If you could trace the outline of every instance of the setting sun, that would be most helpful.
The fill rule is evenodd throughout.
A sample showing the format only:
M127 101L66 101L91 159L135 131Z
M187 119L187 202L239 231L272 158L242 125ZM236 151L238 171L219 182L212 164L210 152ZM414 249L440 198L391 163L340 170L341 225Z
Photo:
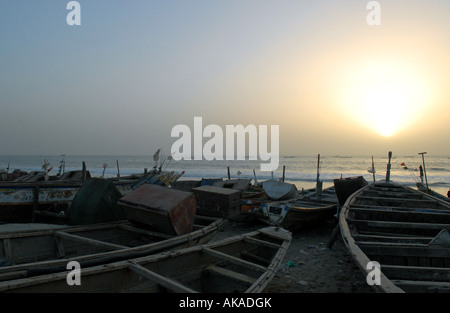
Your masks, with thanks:
M354 71L344 91L344 100L347 110L351 117L372 130L383 136L389 137L406 128L416 121L426 106L430 105L429 90L427 84L418 71L414 71L406 65L398 62L389 62L373 61L365 65Z

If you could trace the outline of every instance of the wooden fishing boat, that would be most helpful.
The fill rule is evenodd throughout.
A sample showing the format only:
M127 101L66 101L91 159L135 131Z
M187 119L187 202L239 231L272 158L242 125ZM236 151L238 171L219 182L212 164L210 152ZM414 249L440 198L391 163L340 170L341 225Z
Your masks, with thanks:
M416 190L390 182L377 182L368 185L353 193L347 200L342 209L339 219L339 224L342 237L352 256L365 275L370 275L372 284L377 291L388 292L448 292L450 285L450 236L447 232L450 228L450 206L448 202ZM380 266L380 272L377 280L374 263L368 263L376 261Z
M11 228L24 226L24 224L14 225L8 224L0 226L0 281L21 277L28 277L44 273L50 273L65 270L68 262L73 260L78 262L83 266L89 266L142 256L172 249L182 248L207 243L226 223L226 219L218 219L196 216L192 232L179 236L170 235L138 227L128 221L122 221L92 225L70 226L51 225L37 230L15 231L5 231Z
M295 231L301 228L314 225L318 222L333 219L338 211L339 204L334 189L334 185L318 193L316 189L304 190L300 193L300 196L294 199L283 201L278 201L272 200L267 197L263 198L248 198L243 200L241 207L242 212L248 217L252 217L271 225L280 226L291 231Z
M67 209L69 203L71 203L79 190L83 185L86 180L79 175L72 175L68 172L61 176L59 180L17 181L12 181L0 182L0 222L31 222L35 212L47 212L58 213ZM104 178L105 180L112 181L116 188L122 195L126 195L135 188L137 184L141 184L147 182L157 180L163 184L173 182L183 174L170 172L150 172L146 174L139 174L127 176L110 178ZM90 175L83 176L89 178ZM78 173L82 171L75 171Z
M289 201L281 202L264 203L261 208L262 215L259 219L267 223L274 225L278 225L291 231L295 231L302 228L315 225L319 222L328 220L331 221L338 212L338 203L312 199L308 199L303 198Z
M87 292L91 293L98 292L108 293L117 292L174 292L193 293L197 292L220 293L240 292L257 293L262 291L274 276L285 256L291 240L291 233L283 229L274 227L267 227L259 230L203 245L172 251L90 267L81 267L80 285L69 285L67 281L68 271L22 279L0 282L0 291L5 292Z

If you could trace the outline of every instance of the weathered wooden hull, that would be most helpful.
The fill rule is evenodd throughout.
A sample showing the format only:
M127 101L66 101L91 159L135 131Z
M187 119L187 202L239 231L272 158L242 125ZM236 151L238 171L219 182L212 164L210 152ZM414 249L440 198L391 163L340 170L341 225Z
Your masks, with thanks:
M83 185L81 180L75 181L48 181L26 182L0 182L0 222L28 222L33 220L33 212L38 211L44 212L49 208L58 204L66 204L72 202L76 194ZM140 174L117 178L105 178L105 180L112 181L116 188L122 195L126 195L136 188L136 184L142 183L144 180L155 179L161 180L162 184L169 183L178 178L176 174L162 172L160 173L154 173L150 172L144 176L144 174Z
M450 241L445 234L450 227L450 206L447 202L416 190L393 183L378 182L369 185L357 191L348 198L340 214L339 223L342 237L352 256L365 275L373 274L374 267L369 262L377 261L382 269L378 281L371 282L375 289L384 292L448 292L450 285Z
M334 216L337 212L338 206L337 204L328 204L319 202L307 201L292 201L291 203L283 204L270 204L265 207L264 215L265 215L271 223L276 223L281 217L281 221L280 225L284 228L294 231L302 228L316 225L318 222L327 221L331 221ZM285 212L285 216L283 219L283 210Z
M207 244L184 249L116 262L81 269L81 285L68 285L67 280L68 271L49 275L43 275L30 278L0 282L0 292L68 292L101 292L105 293L120 292L180 292L189 293L194 292L223 293L240 292L257 293L263 291L274 276L285 256L291 240L291 233L280 228L270 227L242 235Z
M0 184L0 220L3 222L24 222L31 221L33 211L44 210L52 205L70 203L74 198L78 191L82 187L82 182L38 182L34 183ZM123 180L119 181L114 181L114 185L122 194L126 194L132 190L131 187L135 180Z
M333 219L338 211L338 201L333 187L323 189L321 195L317 196L316 191L312 190L302 192L301 196L295 199L283 201L277 201L265 198L257 199L253 199L249 198L244 200L241 207L243 214L256 218L268 224L273 225L280 226L291 231L296 231L302 228L312 226L319 222Z
M27 277L49 272L64 271L69 261L78 261L84 266L91 266L129 258L133 258L172 249L183 248L206 243L225 225L226 219L214 219L197 216L193 232L180 236L173 236L135 227L127 221L123 221L93 225L65 227L63 226L31 231L1 232L0 237L0 281L21 277Z
M266 203L262 207L260 220L273 225L278 225L291 231L295 231L302 228L313 226L322 221L331 220L337 212L338 208L337 203L327 203L319 201L307 200L291 200L293 201L283 202Z

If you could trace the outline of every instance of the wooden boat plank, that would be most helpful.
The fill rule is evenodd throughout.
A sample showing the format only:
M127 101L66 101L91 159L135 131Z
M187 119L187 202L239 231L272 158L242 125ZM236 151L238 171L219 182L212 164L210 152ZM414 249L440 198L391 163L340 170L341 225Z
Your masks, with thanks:
M247 237L244 238L244 241L252 243L266 247L271 248L278 249L280 246L277 244L273 243L247 236Z
M382 249L387 247L389 248L393 247L406 248L429 248L428 244L418 243L413 243L415 242L410 243L400 242L402 243L392 242L388 242L368 241L365 241L361 242L357 242L357 243L360 247L369 248L367 249L376 248Z
M428 229L437 230L446 229L450 229L450 224L443 224L435 223L437 224L430 223L396 222L387 221L367 220L360 220L348 218L347 221L352 224L362 224L368 226L376 227L391 228L400 228L423 229Z
M450 291L450 283L448 282L425 281L400 280L393 280L393 284L394 283L409 292L420 293L426 292L449 293Z
M427 209L416 209L418 208L406 210L389 209L380 207L381 208L361 208L351 206L350 209L351 212L360 213L377 213L396 214L402 216L409 216L414 215L429 216L434 218L438 218L445 217L450 218L450 212L442 212L442 210L439 212L438 210L431 212Z
M202 252L218 258L226 260L234 264L240 265L249 268L259 270L263 272L267 270L267 268L257 264L243 260L239 258L217 251L207 247L203 247L205 248L202 248Z
M450 248L435 247L423 245L408 245L398 244L400 245L392 244L384 244L382 243L372 244L361 242L357 244L365 253L370 255L387 256L387 255L392 256L415 257L438 258L450 258Z
M353 235L353 236L357 243L358 242L374 241L379 242L398 242L409 243L407 242L414 243L421 243L425 244L431 241L434 237L428 236L429 237L423 236L397 236L381 235L377 233L373 234L360 233Z
M407 191L400 192L396 191L381 191L371 190L367 190L363 192L362 191L362 196L367 197L387 198L391 199L392 198L400 198L404 199L406 196L409 199L415 200L420 199L418 200L423 199L423 195L421 194L411 192ZM359 195L358 198L360 197Z
M119 225L118 227L124 230L132 232L150 236L155 237L167 239L173 238L176 236L174 235L166 234L164 233L156 232L149 230L145 229L141 229L131 226L127 224L122 224L124 225Z
M446 214L450 214L450 211L445 211L441 209L432 208L424 207L403 207L388 205L381 205L359 204L355 204L353 202L349 208L350 210L364 208L376 210L378 209L382 210L395 211L416 212L429 213Z
M404 202L405 200L404 198L400 197L385 197L365 196L358 196L354 198L357 200L362 200L378 202L387 201L385 202L393 201L397 201ZM440 203L436 200L430 199L408 199L408 203L432 204L435 204Z
M54 233L56 234L55 235L63 238L71 240L78 241L95 246L112 250L116 250L125 249L128 247L124 246L118 245L105 242L93 239L71 234L62 231L58 231Z
M0 281L11 280L23 278L27 277L27 271L25 270L21 270L19 271L15 271L3 273L0 273Z
M140 265L134 262L128 261L128 268L132 271L141 276L145 278L155 282L160 285L170 290L175 292L188 293L197 293L196 291L183 285L176 281L163 276L151 271Z
M450 269L448 268L433 267L415 266L386 265L381 265L381 270L386 274L394 279L399 280L408 280L413 279L421 281L444 281L448 282L450 279Z
M240 273L221 267L213 265L211 265L206 268L207 270L212 272L215 274L223 276L233 280L235 280L249 284L251 284L255 283L256 279L253 278L244 274Z

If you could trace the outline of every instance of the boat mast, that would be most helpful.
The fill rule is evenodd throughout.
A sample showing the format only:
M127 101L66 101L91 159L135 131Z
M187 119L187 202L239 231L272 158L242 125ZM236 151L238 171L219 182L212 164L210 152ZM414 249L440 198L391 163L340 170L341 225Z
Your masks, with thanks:
M389 151L388 156L388 160L386 176L386 182L389 182L390 181L390 177L391 163L392 153L393 152Z
M318 154L317 166L317 170L316 187L316 198L317 200L321 200L322 196L322 183L319 178L320 162L320 154Z
M422 155L423 166L423 170L425 178L426 186L426 192L429 193L429 189L427 179L426 171L425 167L424 154L428 153L426 152L422 152L417 154Z

